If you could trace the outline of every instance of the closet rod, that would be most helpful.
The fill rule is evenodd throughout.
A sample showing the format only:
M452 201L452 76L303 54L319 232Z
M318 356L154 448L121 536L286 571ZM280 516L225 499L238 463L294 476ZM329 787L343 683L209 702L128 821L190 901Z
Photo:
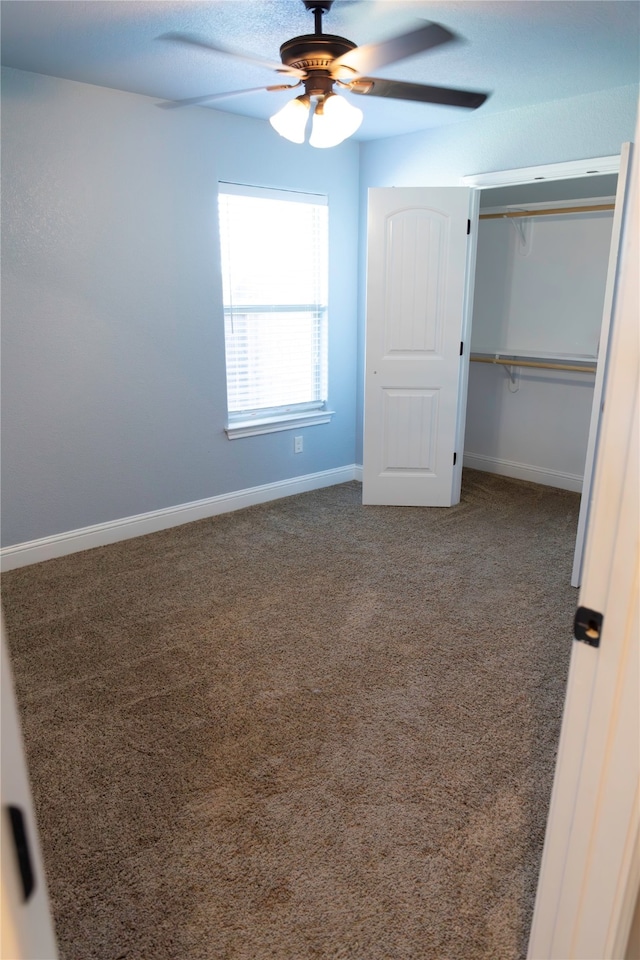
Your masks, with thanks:
M559 215L571 213L578 213L596 211L607 211L615 209L615 204L600 204L598 205L590 205L569 207L537 209L528 211L528 210L509 211L504 213L488 213L484 214L480 213L479 219L495 219L525 217L533 217L549 215Z
M479 356L471 354L470 361L497 364L511 367L516 366L579 372L596 373L596 366L590 364L579 365L553 361L524 360L520 360L516 358L507 358Z

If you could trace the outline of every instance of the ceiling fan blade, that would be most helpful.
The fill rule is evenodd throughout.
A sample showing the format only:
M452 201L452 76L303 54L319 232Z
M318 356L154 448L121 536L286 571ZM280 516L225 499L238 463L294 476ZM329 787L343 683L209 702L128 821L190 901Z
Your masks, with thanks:
M277 72L299 77L305 76L303 71L284 65L280 62L266 60L252 55L243 53L221 45L213 43L193 34L172 32L161 35L158 39L166 40L200 48L219 53L229 55L242 60Z
M483 104L490 94L481 92L456 89L369 77L361 77L347 84L349 91L356 94L438 104L475 109Z
M334 76L338 75L344 78L350 71L359 75L446 43L459 38L438 23L426 21L417 21L418 26L410 32L376 43L360 46L333 61L331 71Z
M157 104L157 106L163 109L172 109L186 106L202 104L245 94L249 94L264 91L277 91L294 89L301 84L283 84L252 88L196 97L188 98L176 101L169 100Z

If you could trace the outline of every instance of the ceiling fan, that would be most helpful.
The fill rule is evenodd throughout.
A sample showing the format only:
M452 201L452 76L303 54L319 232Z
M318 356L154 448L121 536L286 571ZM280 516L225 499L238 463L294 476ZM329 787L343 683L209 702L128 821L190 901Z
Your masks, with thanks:
M270 119L271 125L283 136L295 143L304 143L309 116L313 117L309 144L318 147L329 147L341 142L357 130L362 120L362 112L336 93L334 87L355 94L475 109L487 100L487 93L378 78L368 75L373 70L458 39L454 34L438 23L420 20L410 32L359 47L346 38L322 32L322 17L332 6L334 0L302 0L306 9L314 13L314 33L292 38L280 46L281 64L238 52L191 34L169 33L159 38L231 55L276 71L298 82L282 84L167 102L160 106L171 107L199 104L238 95L260 91L277 91L304 86L304 93L289 102Z

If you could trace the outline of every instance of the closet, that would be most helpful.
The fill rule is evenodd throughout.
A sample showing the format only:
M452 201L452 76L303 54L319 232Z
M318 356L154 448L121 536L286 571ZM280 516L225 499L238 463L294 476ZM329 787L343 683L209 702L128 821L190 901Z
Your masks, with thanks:
M464 460L465 466L577 491L581 490L588 441L611 242L617 174L482 190L481 194L474 294Z
M572 583L579 586L597 448L601 401L606 375L609 328L630 148L624 143L621 155L466 176L461 187L377 188L369 189L363 476L363 503L414 506L451 506L459 501L463 466L582 492ZM437 360L438 380L428 365ZM466 261L460 238L467 239Z

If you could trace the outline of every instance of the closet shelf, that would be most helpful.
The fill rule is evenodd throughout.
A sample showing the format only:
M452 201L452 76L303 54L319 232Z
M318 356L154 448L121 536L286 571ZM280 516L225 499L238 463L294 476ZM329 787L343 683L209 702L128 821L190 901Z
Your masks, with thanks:
M519 354L495 353L477 353L471 352L470 361L504 365L506 367L528 367L589 373L596 373L596 357L571 357L535 356Z
M529 218L533 217L581 213L589 212L612 211L616 208L614 203L606 203L604 204L597 204L567 207L522 209L495 213L479 213L479 220L488 219L520 218L524 217Z

